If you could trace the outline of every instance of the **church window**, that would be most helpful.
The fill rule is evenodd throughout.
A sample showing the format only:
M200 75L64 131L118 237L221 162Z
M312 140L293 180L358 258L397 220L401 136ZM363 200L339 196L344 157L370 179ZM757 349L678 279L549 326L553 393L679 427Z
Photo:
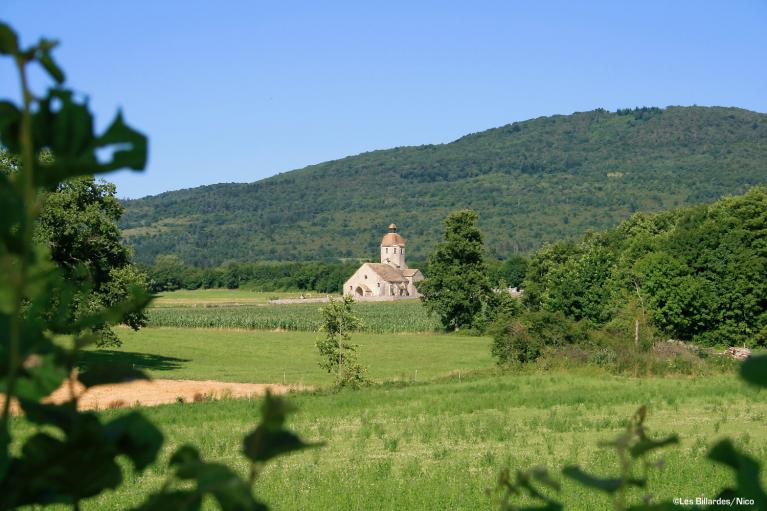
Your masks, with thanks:
M393 249L395 254L397 253L397 248L396 247Z
M381 283L379 282L378 281L377 286L380 288Z
M364 278L366 279L369 277L366 275L364 275Z
M388 253L388 247L385 248L385 253Z

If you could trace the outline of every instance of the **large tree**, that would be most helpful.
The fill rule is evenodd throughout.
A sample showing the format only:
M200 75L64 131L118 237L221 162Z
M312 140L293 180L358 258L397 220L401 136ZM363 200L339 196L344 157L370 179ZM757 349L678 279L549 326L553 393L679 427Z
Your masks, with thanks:
M422 301L429 311L437 314L443 326L447 329L455 329L476 326L481 312L492 296L492 292L484 259L483 237L477 226L478 214L471 210L462 210L451 213L444 221L445 226L444 241L438 244L435 251L429 256L426 279L418 283L418 289L422 296Z
M137 286L146 289L147 281L145 274L132 264L130 250L122 244L117 223L124 211L115 196L115 185L105 181L98 181L91 177L81 177L63 182L45 196L35 233L38 242L48 246L53 260L63 271L66 279L84 284L85 291L80 291L70 312L73 320L85 313L95 311L118 304L127 298L131 288ZM105 322L95 328L99 334L101 346L120 345L120 340ZM146 316L142 311L124 314L121 321L136 330L146 324Z

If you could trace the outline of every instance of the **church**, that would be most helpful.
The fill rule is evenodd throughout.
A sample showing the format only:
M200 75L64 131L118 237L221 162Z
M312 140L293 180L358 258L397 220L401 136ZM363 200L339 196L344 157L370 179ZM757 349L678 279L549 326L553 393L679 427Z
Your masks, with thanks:
M398 233L396 224L390 224L388 233L383 236L380 247L381 263L364 263L344 284L343 291L344 295L349 295L357 299L373 298L378 297L382 299L399 299L419 296L414 284L424 278L420 270L408 268L405 261L405 239Z

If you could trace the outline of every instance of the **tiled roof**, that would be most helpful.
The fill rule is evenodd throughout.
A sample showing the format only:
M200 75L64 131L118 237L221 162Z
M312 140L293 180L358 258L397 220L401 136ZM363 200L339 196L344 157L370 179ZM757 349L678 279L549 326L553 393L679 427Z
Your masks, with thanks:
M405 239L399 234L395 232L392 232L385 234L380 245L385 246L405 246Z
M388 282L404 282L407 280L403 274L402 271L388 264L382 263L367 263L369 267L383 279Z
M400 271L405 277L411 277L415 275L415 274L420 271L417 269L405 269Z

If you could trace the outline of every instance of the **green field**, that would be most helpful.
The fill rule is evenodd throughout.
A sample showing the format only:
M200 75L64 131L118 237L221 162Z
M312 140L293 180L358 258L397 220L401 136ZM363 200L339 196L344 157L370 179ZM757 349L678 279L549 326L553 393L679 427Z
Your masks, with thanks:
M718 437L729 436L759 459L767 459L766 392L747 387L732 376L685 379L656 378L638 379L571 372L556 372L547 374L521 374L424 383L376 386L358 391L293 395L289 398L298 408L289 425L308 439L328 443L322 448L282 458L267 467L256 485L256 492L276 510L463 510L494 509L484 490L492 486L499 469L506 464L519 468L540 464L555 466L576 462L599 474L617 474L614 456L596 447L596 442L618 433L626 418L641 404L649 405L649 432L655 436L676 432L682 436L682 445L668 449L663 470L651 472L650 491L657 498L712 496L725 484L734 483L731 472L704 460L707 449ZM162 460L143 475L128 475L128 484L115 493L108 492L85 504L82 509L99 510L124 509L139 503L146 494L162 485L168 453L184 441L197 444L206 458L224 461L245 474L246 467L239 453L242 437L258 420L259 401L230 400L193 404L178 404L146 409L146 414L164 428L167 439ZM611 509L602 495L587 492L565 481L562 497L573 509L592 510ZM107 410L108 417L124 412Z
M321 323L320 303L302 304L262 305L227 305L202 307L178 306L172 307L168 306L154 307L147 310L149 326L197 328L233 328L263 330L317 331ZM403 301L401 302L363 302L354 305L355 314L362 320L361 331L375 333L421 332L432 332L440 329L437 320L428 314L419 301Z
M135 332L127 328L118 328L117 332L124 345L118 350L96 350L87 353L86 362L98 360L127 362L146 370L155 378L186 379L265 383L299 383L310 385L325 385L333 383L332 377L319 367L319 357L315 344L318 334L311 332L280 332L215 329L148 328ZM353 342L359 345L360 358L363 364L368 364L370 378L379 381L397 379L406 380L435 378L453 373L492 367L489 338L453 335L399 334L360 334L353 336Z
M628 417L643 403L649 406L649 434L660 436L677 432L683 443L666 451L663 469L651 473L649 490L655 499L712 496L726 484L735 483L730 472L705 460L707 450L719 437L728 436L757 459L767 460L767 391L747 387L733 374L693 377L634 378L609 375L599 368L585 365L575 369L543 371L543 364L507 372L496 369L490 354L490 338L438 333L355 333L353 339L375 385L356 391L331 392L332 377L319 368L315 332L259 329L152 327L135 332L125 327L116 330L124 345L118 350L88 350L85 363L105 360L127 362L157 378L213 380L240 382L306 384L318 390L288 396L298 409L289 426L309 440L327 442L324 447L279 459L264 470L255 492L276 510L457 510L496 509L487 494L502 467L523 468L543 464L554 467L578 463L598 475L615 475L619 471L614 455L596 445L619 432ZM242 436L259 421L260 400L230 400L145 408L145 413L163 429L167 439L160 461L140 476L127 472L128 483L116 492L102 494L82 507L89 510L125 509L140 503L147 493L163 485L169 453L185 441L197 445L206 458L223 462L245 474L248 468L240 454ZM309 329L320 304L272 306L253 305L208 307L175 306L152 308L150 314L168 314L168 318L254 317L254 310L296 318L306 314L302 328ZM423 310L417 303L367 303L355 305L359 314L396 323ZM570 509L594 510L610 509L609 500L563 480L562 498ZM233 293L224 290L204 299L229 300ZM23 436L31 432L30 426L17 421ZM194 291L185 299L201 300L201 292ZM125 411L108 410L99 413L112 417ZM231 315L205 316L209 311Z

